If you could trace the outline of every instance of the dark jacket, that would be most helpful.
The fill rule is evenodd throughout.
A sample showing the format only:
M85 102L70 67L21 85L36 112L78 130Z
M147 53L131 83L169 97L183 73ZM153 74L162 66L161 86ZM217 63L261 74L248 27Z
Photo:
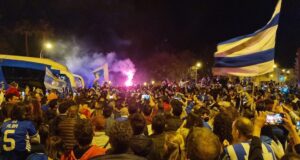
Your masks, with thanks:
M170 118L169 116L166 120L166 126L165 131L175 131L180 127L183 122L180 118L181 117L172 116Z
M146 135L140 134L142 135L135 135L131 138L130 143L130 147L131 149L134 153L135 154L139 156L145 157L152 151L153 147L153 143L151 138L144 136Z
M58 135L61 137L64 144L64 147L66 151L71 151L76 143L76 141L74 135L74 130L76 122L76 118L66 118L66 119L60 122L58 126L58 131L59 131Z
M294 146L294 148L297 154L300 154L300 144L298 144Z
M148 156L148 159L151 160L161 160L163 159L164 151L165 135L164 133L160 134L154 134L149 137L152 139L153 145L153 149Z
M249 154L248 159L251 160L263 160L262 151L262 147L261 143L262 143L261 139L258 137L253 136L250 146Z
M59 131L58 127L59 123L67 118L67 115L63 114L61 114L59 115L53 119L51 121L50 119L49 125L49 129L50 135L58 135Z

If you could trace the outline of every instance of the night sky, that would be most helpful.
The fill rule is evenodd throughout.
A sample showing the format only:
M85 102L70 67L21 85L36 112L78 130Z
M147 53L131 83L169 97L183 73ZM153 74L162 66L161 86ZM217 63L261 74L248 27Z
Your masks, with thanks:
M48 22L53 29L54 34L56 38L69 38L73 37L87 44L91 51L107 52L111 51L115 51L122 57L129 57L135 59L139 59L159 53L161 51L167 51L177 54L184 50L191 50L201 60L211 62L217 43L234 37L254 32L265 25L271 17L276 4L278 0L188 0L184 1L180 0L0 0L0 29L7 28L13 28L18 21L27 20L34 24L38 23L41 19ZM288 67L293 67L296 50L300 45L300 0L283 0L283 5L277 34L276 53L276 60L281 66Z

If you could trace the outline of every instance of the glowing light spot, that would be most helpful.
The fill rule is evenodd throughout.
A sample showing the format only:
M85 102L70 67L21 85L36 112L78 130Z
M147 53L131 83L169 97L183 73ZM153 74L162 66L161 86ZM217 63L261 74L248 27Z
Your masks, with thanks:
M126 83L125 81L125 86L127 86L128 87L133 85L132 78L133 80L134 73L132 71L128 71L125 73L127 77Z
M49 42L48 42L44 44L46 49L52 49L53 47L53 45Z

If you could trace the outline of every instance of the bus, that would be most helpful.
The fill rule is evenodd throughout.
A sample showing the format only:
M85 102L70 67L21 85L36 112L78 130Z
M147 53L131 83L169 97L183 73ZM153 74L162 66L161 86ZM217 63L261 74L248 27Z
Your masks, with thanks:
M50 86L51 88L51 84L63 84L60 82L65 81L66 85L66 89L72 90L77 88L74 75L69 71L67 67L61 64L50 59L44 58L29 57L21 56L8 55L0 54L0 82L2 82L6 85L14 81L14 82L18 83L21 88L25 88L25 86L32 86L44 89L49 89ZM50 78L53 82L46 82L50 85L45 85L45 79L49 80L50 79L45 77L49 76L49 71L51 71L52 75L55 75L55 77ZM48 72L46 72L48 68Z

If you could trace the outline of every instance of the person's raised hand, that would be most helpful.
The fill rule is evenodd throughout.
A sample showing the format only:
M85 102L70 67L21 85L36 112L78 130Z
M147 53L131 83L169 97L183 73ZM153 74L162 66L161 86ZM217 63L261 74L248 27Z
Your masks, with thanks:
M292 110L290 109L285 105L283 104L281 105L283 109L283 110L287 112L288 113Z
M253 136L260 137L261 132L261 128L265 125L266 119L266 117L267 113L265 112L255 112L254 126L253 131Z
M149 93L149 104L151 107L155 107L156 103L154 102L153 98Z
M291 118L288 113L284 112L284 117L283 118L284 124L283 125L288 131L292 131L295 130L295 127L292 122Z
M288 115L290 114L284 113L284 117L283 119L284 123L283 125L290 133L291 138L292 136L293 142L295 145L300 144L300 138L297 132L296 128L293 124L290 116Z
M265 112L257 112L255 113L254 126L261 128L265 125L266 119L266 117L267 113Z

